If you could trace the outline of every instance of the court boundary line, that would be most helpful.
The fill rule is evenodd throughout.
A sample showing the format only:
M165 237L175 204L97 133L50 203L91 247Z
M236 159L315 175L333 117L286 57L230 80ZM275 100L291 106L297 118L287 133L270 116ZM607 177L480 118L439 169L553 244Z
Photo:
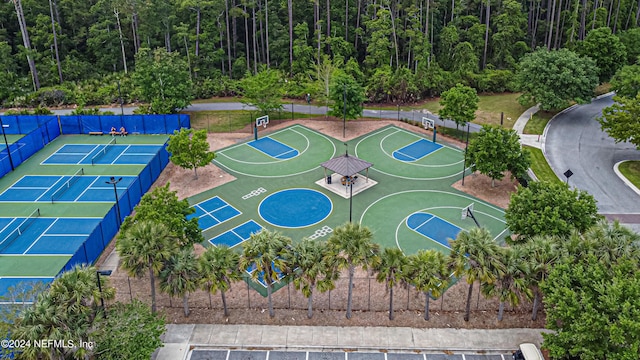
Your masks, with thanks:
M291 149L291 150L281 153L280 152L276 157L249 144L258 140L250 141L245 144L255 151L257 151L274 159L279 161L265 162L248 162L237 160L225 155L228 158L234 160L238 162L243 163L254 165L267 165L272 163L276 163L284 161L289 161L303 154L295 148L279 140L273 139L270 135L260 138L263 139L269 139L284 145ZM298 151L298 155L291 158L284 159L280 159L277 157L292 151Z
M205 231L213 228L223 223L243 214L244 213L233 206L228 202L217 195L213 197L205 200L191 206L196 207L196 206L199 208L207 215L219 222L205 229L201 229L201 231ZM225 205L214 210L214 212L226 207L229 207L237 211L239 213L223 221L221 221L209 211L205 210L200 204L216 197L225 202ZM198 219L202 217L198 216Z
M212 161L219 166L233 173L235 173L249 177L255 178L259 178L270 179L288 177L300 175L313 171L321 167L319 165L310 169L296 173L276 175L259 175L249 174L239 171L228 166L215 159ZM333 148L333 152L330 158L334 157L336 153L336 146L333 140L327 136L319 132L314 131L298 124L296 124L284 129L295 127L300 127L315 134L329 142ZM223 150L229 149L233 147L237 147L245 144L243 143L241 144L233 145L232 147L224 149ZM223 154L222 155L233 161L233 159ZM219 154L222 152L216 152Z
M57 219L56 219L41 233L36 238L31 244L22 254L25 255L35 244L39 242L43 235L44 234L59 220ZM87 235L87 236L88 237L90 234ZM69 254L72 255L74 254Z
M252 222L256 224L261 227L260 231L261 231L266 228L259 223L253 219L252 218L240 224L211 238L206 240L208 243L215 247L216 247L220 246L215 244L210 240L212 240L228 232L232 233L239 238L243 240L239 243L229 247L231 249L232 249L239 245L248 240L249 239L242 239L244 238L234 231L235 229L244 225L248 223Z
M88 187L83 190L72 202L76 203L77 202L85 202L83 201L78 201L78 199L82 197L85 193L91 189L94 183L95 184L97 182L100 177L101 176L96 176L94 180L90 183Z
M256 165L266 165L278 163L291 160L303 155L309 149L311 141L308 136L296 130L291 127L281 129L275 132L269 134L262 138L268 138L274 141L282 143L290 148L299 152L298 156L292 158L286 159L279 159L257 149L248 144L257 140L248 141L222 150L232 149L239 147L243 145L249 146L252 150L257 151L270 157L277 160L273 161L257 162L245 161L234 158L224 154L224 151L219 151L218 153L230 160L237 162L241 164ZM284 130L288 130L298 134L306 140L306 145L303 150L299 150L287 143L273 138L271 137L274 135L280 134L284 132Z
M82 144L68 144L63 144L51 154L41 161L39 165L47 166L66 165L88 165L81 162L90 155L92 155L97 148L106 146L106 144L90 144L86 143ZM163 146L162 144L117 144L125 147L116 159L116 160L122 156L139 156L137 155L153 156L158 153L146 153L124 154L129 148L137 146L157 146L159 151ZM47 163L45 162L55 155L85 155L80 161L75 163L71 162L57 162ZM88 153L59 153L60 149L68 145L93 146L92 150ZM103 164L96 164L99 165L106 165L129 166L139 166L148 164L149 163L121 164L117 164L112 161L111 163Z
M407 162L394 158L392 154L399 150L394 150L390 155L383 147L383 143L389 137L394 135L398 133L403 133L411 135L419 139L415 141L403 146L402 148L406 147L423 140L428 142L429 140L418 135L407 131L399 131L403 129L401 129L391 134L387 135L380 140L379 146L382 153L386 155L391 159L395 161L399 161L403 163L407 163L414 166L418 166L428 168L441 168L448 167L460 164L463 160L447 164L434 165L428 164L415 164L411 162ZM436 145L440 145L440 147L424 156L419 159L414 160L414 162L431 155L443 149L454 149L441 144L435 143Z
M124 153L131 147L131 144L126 144L126 146L119 154L114 160L109 163L109 165L118 165L114 163L118 161L117 160L121 158Z
M329 196L323 192L315 189L307 188L285 188L287 189L282 189L272 193L265 197L261 200L257 207L257 211L258 215L262 220L270 225L286 229L300 229L316 225L321 222L327 219L333 212L334 206L333 202ZM330 204L330 208L328 214L322 219L315 223L303 226L297 227L292 227L276 225L266 220L261 214L260 207L264 201L272 195L289 190L308 190L320 193L321 194L328 199Z
M429 156L440 150L445 147L439 144L431 142L432 143L440 146L438 148L432 151L427 153L418 159L414 157L399 151L399 149L395 150L392 152L391 156L394 160L403 162L410 163L420 160ZM394 153L398 153L413 159L415 159L411 161L404 161L394 158L393 155ZM438 165L418 164L414 164L418 166L431 167L442 167L453 166L448 164L446 165ZM404 146L400 149L405 148L422 141L430 141L424 138L421 138ZM380 146L382 149L382 140ZM386 139L387 137L383 138Z

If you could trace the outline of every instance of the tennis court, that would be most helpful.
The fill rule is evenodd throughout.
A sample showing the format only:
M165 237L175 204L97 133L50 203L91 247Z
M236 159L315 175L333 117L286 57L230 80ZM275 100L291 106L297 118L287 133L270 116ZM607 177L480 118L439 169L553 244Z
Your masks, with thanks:
M25 175L0 194L0 202L97 202L115 202L115 195L113 185L108 184L110 176L94 176L84 175L83 169L79 169L74 175L67 176L39 175ZM123 176L121 181L117 185L118 196L121 197L131 183L135 182L136 177L132 176Z
M113 138L109 144L65 144L43 161L42 164L49 165L139 165L149 163L162 147L161 145L121 144L116 144L117 138Z
M5 255L73 255L100 223L101 218L47 218L35 216L30 218L0 218L0 254Z

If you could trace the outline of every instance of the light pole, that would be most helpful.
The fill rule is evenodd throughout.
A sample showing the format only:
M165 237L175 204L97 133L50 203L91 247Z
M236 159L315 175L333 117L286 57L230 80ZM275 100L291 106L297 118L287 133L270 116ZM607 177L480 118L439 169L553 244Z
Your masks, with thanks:
M122 177L116 178L112 176L109 181L107 181L104 183L113 185L114 189L115 200L116 210L117 220L117 224L118 228L120 227L121 217L119 206L118 194L117 189L117 185L122 179Z
M110 276L112 272L112 270L99 270L97 271L96 272L97 282L100 294L101 307L103 311L105 318L107 318L107 314L105 310L105 308L102 289L101 284L101 280L100 275L106 276Z
M10 153L10 150L5 131L5 128L8 128L9 126L2 123L2 119L0 116L0 127L2 128L2 132L9 160L12 171L15 170L14 164Z

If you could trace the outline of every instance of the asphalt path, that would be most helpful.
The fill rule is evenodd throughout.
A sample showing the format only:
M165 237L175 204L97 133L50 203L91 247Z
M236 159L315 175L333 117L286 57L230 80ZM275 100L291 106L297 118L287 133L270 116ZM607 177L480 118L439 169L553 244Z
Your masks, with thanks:
M570 169L573 174L568 180L570 186L589 192L597 201L599 212L605 214L637 214L637 216L627 216L623 223L640 224L640 196L622 181L615 173L613 169L615 164L624 160L640 160L640 150L636 149L634 145L629 143L617 143L605 132L601 130L597 117L601 116L603 108L613 104L612 95L595 100L589 104L576 106L557 116L548 125L544 149L546 158L553 170L559 178L566 179L563 173Z
M434 120L437 126L443 126L449 128L456 128L455 122L448 120L441 120L437 115L425 110L403 110L400 107L396 110L385 110L363 109L363 117L371 118L390 119L405 119L419 121L424 117ZM192 104L183 110L188 112L209 111L230 111L245 110L252 111L257 109L239 102L226 102L224 103L198 103ZM289 103L284 103L282 111L319 115L325 115L330 108L324 106L304 105ZM131 115L137 107L128 106L123 108L117 107L111 107L101 108L101 111L110 111L117 114ZM55 115L69 115L74 109L61 109L59 110L52 110ZM477 124L469 123L470 132L476 132L480 130L481 126Z

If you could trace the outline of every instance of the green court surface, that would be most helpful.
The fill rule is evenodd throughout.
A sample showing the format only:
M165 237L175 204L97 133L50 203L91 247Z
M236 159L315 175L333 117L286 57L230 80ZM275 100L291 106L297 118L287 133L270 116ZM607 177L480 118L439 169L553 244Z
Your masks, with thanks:
M93 145L105 145L113 139L109 136L61 135L11 172L0 179L0 194L7 194L10 189L15 189L17 183L26 179L67 178L83 168L85 177L95 179L95 186L110 187L99 180L113 176L120 177L136 177L145 168L146 164L132 165L69 165L61 164L51 165L43 164L43 161L62 148L71 144ZM44 250L37 254L27 252L36 248L36 241L23 234L12 239L6 238L0 240L13 243L8 248L2 244L4 249L0 258L0 279L14 279L39 277L51 279L59 273L71 258L71 254L61 251L48 253ZM0 218L25 218L36 209L40 210L39 218L63 219L72 218L93 219L98 223L114 206L114 192L111 186L109 198L99 201L86 201L82 202L68 201L54 202L48 201L0 201ZM118 138L116 143L124 145L148 144L161 146L168 140L168 135L137 135ZM72 228L68 234L61 232L51 235L51 239L58 238L66 243L68 239L85 234L75 234ZM34 241L24 253L10 251L11 248L27 241ZM37 219L28 229L29 233L39 231ZM73 187L68 192L83 191L80 181ZM49 188L49 192L56 190L62 180ZM66 220L65 224L77 220ZM54 242L48 249L55 248ZM117 188L120 192L126 189ZM58 248L64 248L63 243Z
M201 203L205 212L213 211L221 203L233 207L233 216L224 216L213 225L209 224L203 232L207 244L224 244L241 247L240 237L233 237L249 223L279 231L297 241L305 237L327 240L334 228L349 221L360 222L374 230L374 241L385 247L397 247L410 254L422 249L434 248L447 252L448 236L477 226L471 218L461 219L461 212L464 207L474 203L474 214L480 225L486 227L500 243L509 234L505 224L503 210L452 188L452 184L461 178L463 169L463 151L445 144L434 145L430 138L393 126L385 127L344 144L337 140L300 125L295 125L276 131L259 129L260 142L269 137L266 145L258 146L251 140L217 151L214 163L235 176L236 180L189 198L191 204ZM341 184L339 175L332 176L332 185L325 184L325 176L332 175L319 164L346 152L374 164L367 172L361 171L356 181L360 184L378 183L349 198L349 188ZM298 155L287 159L276 158L281 148L297 150ZM413 224L411 220L424 216L435 219L428 224ZM206 209L207 200L217 196L215 207ZM409 161L400 161L404 153L411 157Z

